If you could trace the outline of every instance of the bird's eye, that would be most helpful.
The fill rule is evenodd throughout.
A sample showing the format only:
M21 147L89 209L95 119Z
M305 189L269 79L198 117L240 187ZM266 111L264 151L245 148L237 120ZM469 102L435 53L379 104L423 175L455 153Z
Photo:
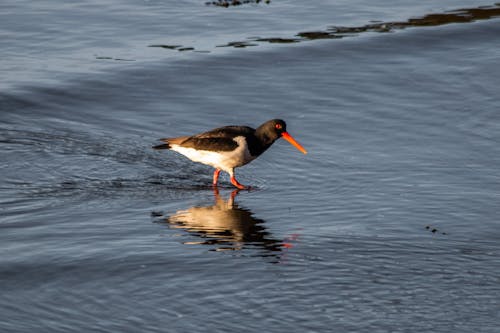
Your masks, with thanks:
M282 125L278 123L278 124L275 125L275 128L279 130L283 129L282 128Z

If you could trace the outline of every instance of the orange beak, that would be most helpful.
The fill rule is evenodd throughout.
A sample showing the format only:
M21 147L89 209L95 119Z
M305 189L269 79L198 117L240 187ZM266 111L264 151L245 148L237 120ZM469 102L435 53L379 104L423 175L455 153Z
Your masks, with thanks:
M300 151L305 154L307 154L307 152L293 137L286 132L283 132L282 134L282 138L283 138L290 143Z

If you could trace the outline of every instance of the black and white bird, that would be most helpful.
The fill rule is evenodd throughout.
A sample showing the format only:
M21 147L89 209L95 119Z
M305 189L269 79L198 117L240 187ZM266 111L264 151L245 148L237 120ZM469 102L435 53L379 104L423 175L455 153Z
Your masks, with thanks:
M152 147L155 149L169 149L177 152L187 157L193 161L209 165L215 168L213 176L213 185L216 187L221 170L227 172L230 176L231 183L239 189L247 189L248 187L241 184L236 180L234 169L247 164L258 157L272 145L277 139L282 138L288 141L300 151L305 154L308 152L286 131L286 123L280 119L275 119L265 122L256 129L245 126L228 126L217 128L197 135L159 139L165 143Z

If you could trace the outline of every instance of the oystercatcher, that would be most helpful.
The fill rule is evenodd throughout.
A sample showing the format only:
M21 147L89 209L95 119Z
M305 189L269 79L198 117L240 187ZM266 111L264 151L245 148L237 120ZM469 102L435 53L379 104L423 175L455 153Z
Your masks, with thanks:
M187 157L193 161L209 165L215 168L213 176L213 186L217 185L219 175L222 169L230 175L231 183L239 189L248 189L249 187L242 185L236 180L234 169L250 162L256 158L269 148L277 139L282 138L288 141L300 151L305 154L308 152L286 131L286 123L280 119L275 119L265 122L256 129L245 126L227 126L218 128L196 135L159 139L165 143L152 147L155 149L169 149L177 152Z

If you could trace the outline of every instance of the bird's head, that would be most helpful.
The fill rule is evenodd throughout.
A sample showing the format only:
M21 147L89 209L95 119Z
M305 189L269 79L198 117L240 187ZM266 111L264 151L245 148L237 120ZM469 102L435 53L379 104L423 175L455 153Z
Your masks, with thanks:
M286 128L286 124L283 120L279 119L274 119L268 121L259 127L259 130L265 133L267 137L273 141L277 140L279 138L283 138L304 154L307 154L307 151L287 132Z

